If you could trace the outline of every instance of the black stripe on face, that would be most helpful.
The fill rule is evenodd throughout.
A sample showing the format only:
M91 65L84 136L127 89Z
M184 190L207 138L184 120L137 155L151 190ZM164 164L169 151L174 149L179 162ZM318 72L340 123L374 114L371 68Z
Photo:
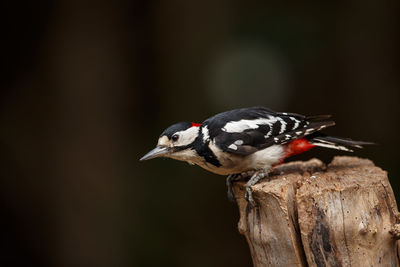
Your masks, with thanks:
M222 166L219 161L215 155L209 147L209 141L208 141L204 143L203 140L203 135L201 131L199 131L199 135L195 140L193 143L183 146L177 146L172 148L172 153L182 151L188 149L194 149L199 156L204 158L205 161L217 167L221 167Z
M217 167L221 167L222 166L213 152L209 147L209 141L208 141L204 143L203 140L203 134L201 130L198 137L195 140L190 146L194 148L197 154L205 159L205 161Z

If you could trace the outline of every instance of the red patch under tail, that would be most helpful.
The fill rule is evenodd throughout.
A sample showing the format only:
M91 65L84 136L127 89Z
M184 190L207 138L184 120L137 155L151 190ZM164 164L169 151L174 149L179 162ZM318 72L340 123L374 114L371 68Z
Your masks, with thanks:
M316 146L312 144L306 139L304 138L300 138L302 139L297 139L288 143L286 149L286 153L283 159L279 162L273 165L272 167L275 167L283 163L285 159L291 156L297 155L307 151Z
M300 154L309 150L314 147L316 146L312 144L306 139L304 138L300 138L302 139L297 139L291 142L287 145L285 158L299 154Z

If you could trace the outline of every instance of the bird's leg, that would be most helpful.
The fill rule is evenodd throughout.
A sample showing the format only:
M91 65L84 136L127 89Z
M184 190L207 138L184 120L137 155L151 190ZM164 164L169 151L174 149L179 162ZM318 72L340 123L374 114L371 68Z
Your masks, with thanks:
M254 200L252 196L251 186L252 186L259 182L260 180L268 175L266 172L262 171L257 171L259 172L255 172L248 182L246 184L246 192L245 196L246 200L251 204L249 205L255 206L255 204Z
M237 181L243 178L251 176L253 173L253 171L249 171L251 172L245 172L236 174L232 174L227 177L226 182L226 183L228 190L227 194L230 201L235 202L235 199L233 191L233 182Z
M249 171L240 173L236 174L233 174L229 175L226 179L226 184L228 189L227 193L229 201L236 202L235 197L233 191L233 182L249 177L251 177L257 172L255 171ZM261 171L260 174L262 174ZM266 175L262 176L263 177Z
M226 184L228 189L227 196L228 194L228 199L233 202L235 202L235 199L232 187L233 185L233 181L238 180L236 179L240 178L240 174L231 174L227 177L226 182Z

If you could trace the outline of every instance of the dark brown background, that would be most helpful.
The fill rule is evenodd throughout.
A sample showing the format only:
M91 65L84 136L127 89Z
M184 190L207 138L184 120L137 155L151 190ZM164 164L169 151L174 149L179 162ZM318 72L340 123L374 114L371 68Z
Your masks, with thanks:
M1 176L0 197L0 262L4 266L252 266L246 242L236 229L238 218L237 208L226 199L225 178L188 165L170 160L138 161L141 156L155 145L158 136L164 128L178 121L201 121L214 113L237 107L264 105L277 110L307 114L333 114L338 126L325 131L329 134L376 142L380 145L356 152L358 156L369 158L389 172L393 188L398 196L400 171L398 156L399 116L399 1L394 1L274 1L96 1L58 0L54 1L9 1L3 8L2 62L4 66L1 82L0 115ZM316 149L294 159L306 159L317 156L327 162L335 155L346 153Z

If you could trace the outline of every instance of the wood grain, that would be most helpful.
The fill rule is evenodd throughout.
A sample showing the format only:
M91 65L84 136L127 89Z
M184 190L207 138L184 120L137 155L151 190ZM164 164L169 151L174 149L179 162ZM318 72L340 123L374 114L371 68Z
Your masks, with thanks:
M249 244L254 266L399 266L398 249L396 240L400 238L400 218L394 196L385 171L375 166L371 161L354 157L337 157L327 166L315 158L306 162L294 162L281 165L275 169L268 180L264 180L253 187L253 196L258 206L251 208L244 198L245 182L235 183L234 190L240 213L239 230L246 238Z

